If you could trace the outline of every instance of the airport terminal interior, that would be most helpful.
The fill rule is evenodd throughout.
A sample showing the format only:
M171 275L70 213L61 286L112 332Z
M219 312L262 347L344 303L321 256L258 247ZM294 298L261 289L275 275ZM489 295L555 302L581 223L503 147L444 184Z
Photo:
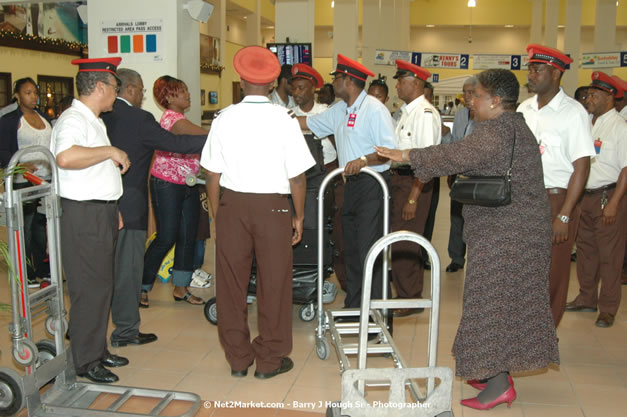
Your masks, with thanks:
M391 113L403 105L396 92L394 58L401 57L429 68L434 89L434 103L450 127L453 117L446 106L460 96L465 79L495 65L513 71L521 86L520 102L533 95L527 91L526 44L538 43L558 48L576 59L561 81L565 92L571 96L579 85L589 85L593 70L627 79L627 0L162 0L0 1L0 108L11 102L13 81L30 76L39 84L40 111L55 119L63 96L76 94L73 84L77 69L69 61L79 57L123 56L122 66L138 70L147 90L142 107L159 119L163 111L151 96L154 79L166 73L184 80L190 89L192 104L187 117L209 130L214 113L240 100L239 78L232 65L234 55L246 45L295 44L327 82L331 82L338 52L355 59L388 82L391 97L386 104ZM268 380L232 377L215 326L206 319L202 306L173 301L171 280L157 279L148 309L141 309L141 331L158 335L157 342L139 346L110 347L112 353L128 358L131 364L114 370L121 380L114 385L194 392L203 400L196 416L254 416L301 417L326 415L328 403L342 399L342 373L333 343L329 359L321 360L316 351L315 331L318 320L304 321L299 316L300 305L293 306L293 370ZM509 408L503 404L485 412L461 406L460 401L478 393L460 377L454 377L451 404L455 417L487 415L521 417L623 417L627 406L627 306L623 301L610 328L595 327L596 312L566 312L557 330L561 364L528 374L513 374L518 397ZM445 273L450 223L449 188L442 177L432 242L440 260L440 271L425 271L425 297L429 297L432 279L440 279L441 287L437 365L455 370L455 357L450 353L461 317L465 269ZM430 310L423 313L394 319L394 341L409 367L427 367ZM24 375L24 368L13 359L11 333L11 296L7 266L0 265L0 330L0 366ZM154 51L133 43L123 51L124 40L113 49L111 39L119 22L130 22L147 39L155 39ZM121 411L147 414L158 401L145 398L129 402ZM214 238L209 238L206 245L203 269L215 275ZM44 314L33 318L33 341L47 339ZM368 387L368 402L386 402L389 393L386 387ZM368 359L367 368L392 368L392 359L378 355ZM571 263L568 302L578 294L576 262ZM256 301L248 305L251 336L257 335ZM205 300L213 298L215 285L205 289L191 289L193 294ZM334 301L324 308L342 308L345 293L340 289ZM106 408L115 398L105 393L93 406ZM184 408L175 402L163 415L177 415ZM213 6L206 15L193 9L199 2ZM153 34L138 28L138 22L160 28ZM0 226L0 239L7 242L7 227ZM6 392L0 383L0 406ZM339 287L335 274L328 279ZM391 408L387 416L401 415ZM622 286L622 295L627 297L627 285ZM16 415L28 416L26 408Z

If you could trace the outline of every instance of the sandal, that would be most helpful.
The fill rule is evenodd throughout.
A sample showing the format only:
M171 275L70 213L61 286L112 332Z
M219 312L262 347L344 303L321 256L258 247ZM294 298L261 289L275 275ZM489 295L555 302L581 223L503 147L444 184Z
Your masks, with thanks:
M140 308L149 308L149 306L148 293L145 291L141 291L141 297L139 305Z
M173 295L174 300L177 301L184 301L190 304L197 305L201 305L205 304L205 301L195 296L188 291L183 297L179 297L175 295Z

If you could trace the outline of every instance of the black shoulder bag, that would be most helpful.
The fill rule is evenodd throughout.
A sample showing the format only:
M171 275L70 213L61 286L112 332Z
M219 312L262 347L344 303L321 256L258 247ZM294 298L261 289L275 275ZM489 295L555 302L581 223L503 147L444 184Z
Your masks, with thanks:
M476 205L488 207L496 207L509 205L511 202L511 173L516 137L515 135L512 150L509 168L505 176L468 176L458 175L451 186L450 197L455 200L464 204Z

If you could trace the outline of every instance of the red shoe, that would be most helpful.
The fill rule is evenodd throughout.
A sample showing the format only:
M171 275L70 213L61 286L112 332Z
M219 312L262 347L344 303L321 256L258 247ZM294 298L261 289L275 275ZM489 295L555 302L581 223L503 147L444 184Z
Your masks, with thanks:
M461 400L461 404L468 407L479 410L488 410L502 403L508 403L508 409L516 398L516 392L513 386L511 386L504 393L491 402L485 404L480 402L477 397L468 399Z
M486 388L487 383L480 382L480 380L474 379L473 380L469 380L468 379L467 384L471 385L472 387L482 391ZM514 386L513 380L511 376L508 375L508 379L510 386Z

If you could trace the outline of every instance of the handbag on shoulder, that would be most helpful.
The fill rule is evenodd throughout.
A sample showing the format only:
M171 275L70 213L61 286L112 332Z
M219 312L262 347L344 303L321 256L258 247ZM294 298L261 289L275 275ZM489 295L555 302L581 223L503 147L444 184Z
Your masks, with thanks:
M476 205L488 207L497 207L509 205L511 202L511 173L516 136L515 135L512 150L509 168L505 176L469 176L457 175L457 176L451 187L450 198L464 204Z

